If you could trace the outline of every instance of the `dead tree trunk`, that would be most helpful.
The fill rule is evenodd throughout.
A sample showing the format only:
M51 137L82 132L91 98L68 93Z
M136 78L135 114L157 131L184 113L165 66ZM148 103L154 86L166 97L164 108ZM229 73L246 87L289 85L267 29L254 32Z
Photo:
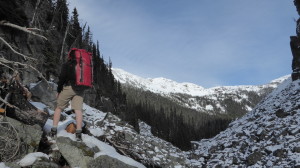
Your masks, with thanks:
M7 102L12 105L13 105L13 107L9 106L6 107L6 115L9 117L13 118L22 122L29 125L33 125L37 124L41 126L42 127L44 126L47 120L49 115L48 113L38 109L29 102L25 94L24 87L17 82L19 81L14 81L9 85L6 95L10 94L11 95L7 98Z

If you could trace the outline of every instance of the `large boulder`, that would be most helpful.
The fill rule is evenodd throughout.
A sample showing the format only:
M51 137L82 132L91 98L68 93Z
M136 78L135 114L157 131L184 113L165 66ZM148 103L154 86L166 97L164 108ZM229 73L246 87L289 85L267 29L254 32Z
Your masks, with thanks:
M1 149L4 149L0 151L0 156L5 156L5 158L0 158L3 161L10 161L21 158L29 153L36 152L38 149L40 141L42 137L43 132L41 127L38 125L27 125L20 122L14 119L7 117L6 116L5 121L0 122L0 139Z
M32 92L32 100L34 101L41 102L45 104L51 108L51 109L55 109L56 107L56 100L57 86L56 84L52 82L41 81L35 85L33 85L30 89L31 94Z
M71 167L89 168L88 167L89 162L93 159L93 158L96 151L92 151L95 149L91 149L81 142L76 142L71 140L71 139L64 137L58 137L57 140L57 145L62 155L67 161Z
M132 166L125 163L117 159L107 155L102 155L98 157L90 162L88 166L90 168L137 168L134 166Z

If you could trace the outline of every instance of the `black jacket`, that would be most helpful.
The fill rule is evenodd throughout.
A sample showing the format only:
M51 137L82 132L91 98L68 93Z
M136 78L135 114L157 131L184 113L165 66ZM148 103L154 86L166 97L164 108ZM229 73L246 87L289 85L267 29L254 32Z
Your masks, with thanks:
M75 84L76 77L75 75L75 71L76 61L67 61L67 62L63 64L59 78L57 90L57 91L59 94L62 90L64 85L65 86L71 85L74 90L77 90Z

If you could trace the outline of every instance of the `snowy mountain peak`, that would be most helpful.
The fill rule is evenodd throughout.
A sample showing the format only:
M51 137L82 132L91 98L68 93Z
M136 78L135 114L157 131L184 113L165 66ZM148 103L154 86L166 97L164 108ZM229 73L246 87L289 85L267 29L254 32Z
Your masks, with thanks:
M272 81L268 84L262 85L251 85L229 86L221 86L209 88L205 88L192 83L179 83L172 80L160 77L161 78L143 78L133 74L127 72L121 69L112 69L114 77L124 85L140 89L144 91L149 91L167 98L180 105L200 112L204 112L209 114L226 113L233 110L227 105L228 101L240 107L240 109L236 109L233 111L243 111L243 113L250 111L256 104L256 103L268 93L289 77L290 76L285 76ZM185 96L180 95L184 94Z
M179 83L172 80L160 77L161 78L143 78L127 72L121 69L113 68L112 70L114 77L118 80L123 84L128 84L138 88L142 88L142 89L154 92L154 93L165 94L177 93L186 94L193 96L208 96L217 92L233 92L233 93L239 90L256 91L260 90L262 88L267 86L265 85L255 86L251 85L233 86L222 86L214 87L206 89L204 87L191 83L186 82L182 83ZM275 87L280 83L287 79L290 76L286 76L279 78L272 81L271 82L268 86L269 88L269 86L274 88Z
M115 78L123 84L127 84L132 85L139 88L143 88L146 90L153 91L151 92L163 94L178 93L193 95L198 95L205 90L202 86L199 86L195 84L191 83L183 82L185 83L179 83L172 80L161 77L157 78L143 78L127 72L121 69L113 68L112 71Z

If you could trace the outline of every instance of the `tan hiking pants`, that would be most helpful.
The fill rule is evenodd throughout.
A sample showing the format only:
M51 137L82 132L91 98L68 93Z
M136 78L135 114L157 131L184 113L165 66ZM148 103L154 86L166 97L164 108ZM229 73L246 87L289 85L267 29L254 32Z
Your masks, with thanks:
M71 101L71 108L75 110L82 110L83 104L83 91L74 91L72 88L72 86L64 86L63 89L59 95L57 101L57 107L63 110L64 109L69 106L69 101Z

